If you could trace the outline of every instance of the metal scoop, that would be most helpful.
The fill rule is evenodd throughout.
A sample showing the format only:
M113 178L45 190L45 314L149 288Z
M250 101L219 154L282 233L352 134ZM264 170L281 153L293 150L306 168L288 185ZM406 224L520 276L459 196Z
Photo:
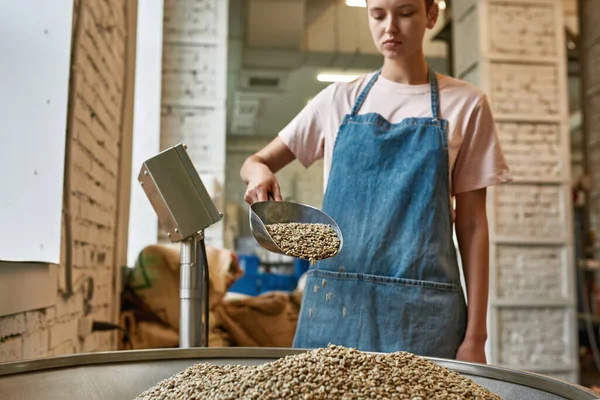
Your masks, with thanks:
M262 247L272 252L282 254L286 254L273 240L271 236L268 232L265 225L277 223L286 223L290 222L303 223L318 223L330 225L334 230L340 242L339 248L336 256L340 252L343 246L343 238L342 233L338 225L332 218L322 211L311 206L292 202L278 201L265 201L253 203L250 207L250 227L254 237Z

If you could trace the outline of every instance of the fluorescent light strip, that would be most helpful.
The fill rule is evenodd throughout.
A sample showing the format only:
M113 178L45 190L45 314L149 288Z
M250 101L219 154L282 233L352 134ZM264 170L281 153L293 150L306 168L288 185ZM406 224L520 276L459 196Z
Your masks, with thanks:
M366 7L366 0L346 0L346 5L352 7Z
M328 74L324 73L322 74L318 74L317 79L318 81L323 82L350 82L356 79L360 75L342 74Z

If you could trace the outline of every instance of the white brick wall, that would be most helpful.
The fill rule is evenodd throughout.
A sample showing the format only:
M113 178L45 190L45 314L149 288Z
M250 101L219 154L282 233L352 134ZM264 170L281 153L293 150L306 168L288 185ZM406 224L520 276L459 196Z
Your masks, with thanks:
M82 315L83 311L83 291L81 290L73 294L69 299L58 298L56 304L56 316L58 320L62 320L66 318L75 317Z
M490 96L495 113L502 114L516 114L534 117L554 115L558 114L560 105L558 90L558 84L557 67L550 65L524 65L504 63L492 63L490 67L490 79L491 91Z
M223 67L218 63L218 46L208 43L200 43L192 45L182 45L165 43L163 50L162 100L163 104L182 105L195 105L204 103L208 100L216 98L219 93L218 81L216 83L217 70Z
M68 355L73 354L77 352L77 348L75 344L70 340L65 342L54 348L50 351L47 354L48 357L55 357Z
M25 315L24 313L6 317L1 319L0 320L0 339L22 334L26 331Z
M163 147L173 146L182 141L188 145L188 154L192 160L202 160L196 166L200 171L213 172L218 165L217 170L221 170L225 157L225 146L226 138L222 136L216 136L214 132L215 120L225 123L226 119L224 108L206 106L189 108L177 107L163 107L161 114L161 141Z
M34 311L7 316L0 318L0 362L15 361L22 359L26 359L46 357L50 354L50 349L54 347L50 343L50 331L55 325L57 320L56 317L55 306L47 309L39 311ZM61 320L65 321L72 317L66 316ZM67 331L66 336L72 334Z
M73 140L69 144L72 154L72 164L67 166L71 179L71 202L73 265L73 295L66 300L58 293L55 307L0 318L0 362L67 354L82 351L109 350L115 348L111 334L95 334L83 344L78 337L78 321L90 310L92 316L103 321L112 321L110 310L115 300L112 285L115 272L114 259L114 244L116 232L117 184L119 173L119 148L121 141L122 98L126 43L125 7L120 0L87 0L82 3L81 19L82 33L76 45L77 51L72 69L75 94L69 101L75 106L72 118ZM94 286L93 296L86 307L89 278ZM64 265L59 265L60 289L64 290ZM63 250L65 242L63 228Z
M56 313L50 313L49 310L55 310L54 307L45 311L34 311L25 313L25 331L22 335L22 359L42 358L47 356L50 348L49 336L50 332L49 328L54 322L56 317Z
M27 332L34 332L38 330L43 329L47 326L46 317L47 313L42 311L34 311L25 313L26 329Z
M49 329L39 329L31 333L23 335L22 340L22 359L30 359L43 358L47 356L49 347Z
M23 350L22 349L22 339L19 337L12 337L10 338L6 338L0 342L0 361L5 362L18 361L22 359Z
M162 83L161 150L182 142L188 146L188 153L200 174L201 178L218 209L224 212L225 149L226 137L226 101L227 83L226 76L228 33L228 0L165 0L164 18ZM223 247L223 223L216 223L205 231L207 244L218 247ZM167 241L164 229L159 229L159 241Z
M511 366L521 369L533 366L544 367L559 367L571 361L569 355L569 345L566 341L567 335L566 330L568 329L566 311L560 308L554 309L504 309L499 311L500 348L499 361L504 365Z
M535 300L546 299L560 299L565 297L564 282L566 275L564 271L564 254L561 248L548 246L530 247L503 245L497 247L496 261L498 297L504 299L531 299Z
M490 312L494 321L489 330L490 363L530 369L543 373L550 365L561 376L576 380L577 339L569 328L575 323L573 303L575 295L569 276L573 276L573 263L570 250L572 237L570 216L571 200L566 179L571 176L569 155L570 149L566 103L562 100L567 97L564 50L564 23L561 1L513 0L457 0L453 6L457 11L455 32L473 31L473 35L487 41L469 53L463 49L462 37L455 36L456 65L463 78L480 86L488 94L496 120L503 149L515 179L513 184L491 187L489 196L491 267L492 296L490 300ZM460 70L460 65L473 65L466 73ZM547 302L556 308L546 309L541 306ZM475 65L471 60L459 58L476 56ZM548 241L558 242L549 247Z
M218 21L222 19L221 13L224 11L218 4L220 0L199 0L193 1L165 0L164 19L164 36L167 41L200 41L206 38L213 38L217 36L223 28L219 26Z
M554 18L554 10L552 6L541 4L496 4L492 3L489 8L489 24L495 28L490 30L490 51L495 53L534 57L539 56L554 56L556 52L555 40L556 36ZM532 25L531 21L536 21Z
M67 342L77 343L78 339L77 335L78 333L78 324L79 322L77 318L64 318L60 321L58 321L49 328L49 338L50 342L49 343L50 349L54 349L62 345Z
M505 185L497 188L495 192L495 208L496 232L500 235L512 237L543 238L561 238L565 232L564 205L561 193L562 188L558 186L530 185Z
M560 178L563 171L563 164L561 158L561 151L560 128L556 125L544 124L498 122L497 126L504 153L515 179L529 179Z

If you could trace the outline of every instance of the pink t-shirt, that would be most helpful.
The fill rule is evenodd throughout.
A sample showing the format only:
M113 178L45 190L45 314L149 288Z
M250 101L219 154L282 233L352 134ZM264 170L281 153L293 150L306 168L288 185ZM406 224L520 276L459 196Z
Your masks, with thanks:
M437 74L440 93L440 118L448 120L448 136L451 198L457 194L511 181L512 177L502 152L490 106L484 93L474 85L448 76ZM308 167L319 159L324 158L324 187L326 187L330 170L335 139L344 116L350 113L360 93L374 74L370 73L348 83L335 83L330 85L313 98L310 103L278 134L303 166ZM377 112L392 123L398 123L408 117L431 117L430 84L410 85L393 82L380 75L367 96L358 114Z

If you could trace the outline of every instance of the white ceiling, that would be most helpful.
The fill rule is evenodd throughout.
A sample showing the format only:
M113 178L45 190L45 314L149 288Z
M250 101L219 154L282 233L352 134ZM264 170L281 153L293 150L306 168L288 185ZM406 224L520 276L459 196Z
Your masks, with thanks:
M251 47L276 48L287 49L301 49L303 45L305 33L305 20L307 4L307 0L248 0L247 5L247 44Z

